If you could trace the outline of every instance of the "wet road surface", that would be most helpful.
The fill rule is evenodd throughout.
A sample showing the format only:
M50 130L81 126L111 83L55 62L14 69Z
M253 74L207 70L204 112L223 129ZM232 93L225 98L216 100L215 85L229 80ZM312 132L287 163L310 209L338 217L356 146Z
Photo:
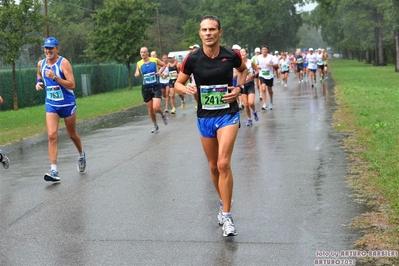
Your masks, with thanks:
M324 259L317 251L337 251L353 249L351 245L360 235L348 226L352 219L362 211L362 206L354 203L345 180L347 165L345 152L340 145L343 135L332 129L332 115L337 107L334 101L334 81L330 78L312 89L308 83L299 84L291 73L288 89L277 83L274 89L274 110L260 111L260 121L247 128L245 114L241 112L241 125L234 150L232 165L235 180L232 213L238 232L238 237L225 238L217 223L218 199L210 180L207 163L201 147L195 121L194 101L189 99L186 110L178 108L176 116L169 116L169 125L163 125L159 115L160 132L151 135L151 124L144 105L120 113L82 123L78 127L87 156L87 170L80 174L76 168L77 153L64 129L60 130L59 149L59 171L61 183L44 182L43 176L49 169L46 134L3 147L12 161L9 170L0 169L0 265L279 265L314 265L314 259ZM262 106L257 98L257 108Z

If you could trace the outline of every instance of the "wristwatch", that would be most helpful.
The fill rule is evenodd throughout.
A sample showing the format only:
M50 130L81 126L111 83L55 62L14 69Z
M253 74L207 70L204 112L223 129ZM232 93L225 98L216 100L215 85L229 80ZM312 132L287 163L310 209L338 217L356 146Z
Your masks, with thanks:
M238 86L240 89L240 94L242 94L244 89L244 85L240 85Z
M55 81L56 81L58 77L56 76L54 76L52 80Z

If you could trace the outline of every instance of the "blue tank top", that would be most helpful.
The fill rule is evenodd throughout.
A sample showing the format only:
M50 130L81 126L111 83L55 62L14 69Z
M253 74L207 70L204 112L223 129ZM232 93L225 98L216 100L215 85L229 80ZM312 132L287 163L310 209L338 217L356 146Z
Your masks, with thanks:
M46 70L51 69L53 70L56 76L65 79L65 76L61 68L61 64L64 57L60 56L56 63L50 66L47 65L47 59L43 59L40 71L43 78L46 94L45 103L54 106L59 107L63 107L75 105L76 101L75 96L73 90L68 89L58 84L58 82L46 77L45 72Z

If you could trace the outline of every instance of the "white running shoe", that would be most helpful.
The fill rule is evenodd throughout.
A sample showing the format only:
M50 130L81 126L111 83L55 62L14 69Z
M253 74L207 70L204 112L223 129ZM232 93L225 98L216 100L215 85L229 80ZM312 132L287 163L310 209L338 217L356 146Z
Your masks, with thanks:
M51 168L50 172L45 174L44 176L44 180L47 181L56 182L60 181L60 176L59 178L58 172L52 169Z
M84 172L86 167L86 159L85 152L83 152L83 156L78 158L78 163L77 168L79 172Z
M162 118L164 124L167 125L168 125L168 118L165 113L163 113Z
M156 125L154 125L151 131L151 133L155 133L159 131L159 127Z
M10 164L9 158L5 155L2 149L0 149L0 153L2 157L2 160L0 162L2 165L4 169L8 169Z
M237 236L237 232L234 224L233 221L232 217L223 217L223 236L227 237L230 236Z

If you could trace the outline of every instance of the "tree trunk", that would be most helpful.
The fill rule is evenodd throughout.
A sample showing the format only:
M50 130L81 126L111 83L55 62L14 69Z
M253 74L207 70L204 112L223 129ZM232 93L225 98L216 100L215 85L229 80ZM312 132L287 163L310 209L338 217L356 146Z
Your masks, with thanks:
M370 58L372 58L371 53L369 49L367 49L365 53L365 62L366 64L370 64L372 63L372 59Z
M347 59L352 60L353 60L353 54L351 50L348 50L347 53Z
M129 62L127 64L128 73L129 89L130 90L132 90L132 79L131 66Z
M377 13L375 17L376 17L376 21L375 22L379 25L374 29L375 45L375 55L374 66L386 66L386 63L384 58L383 43L383 38L382 21L382 15L378 13Z
M364 58L363 57L363 53L364 55L363 51L359 50L356 52L357 56L358 62L362 62Z
M394 40L395 56L395 72L399 72L399 29L396 29L394 32Z
M13 59L12 68L13 84L13 100L14 110L18 110L18 94L17 90L16 75L16 71L15 62Z

